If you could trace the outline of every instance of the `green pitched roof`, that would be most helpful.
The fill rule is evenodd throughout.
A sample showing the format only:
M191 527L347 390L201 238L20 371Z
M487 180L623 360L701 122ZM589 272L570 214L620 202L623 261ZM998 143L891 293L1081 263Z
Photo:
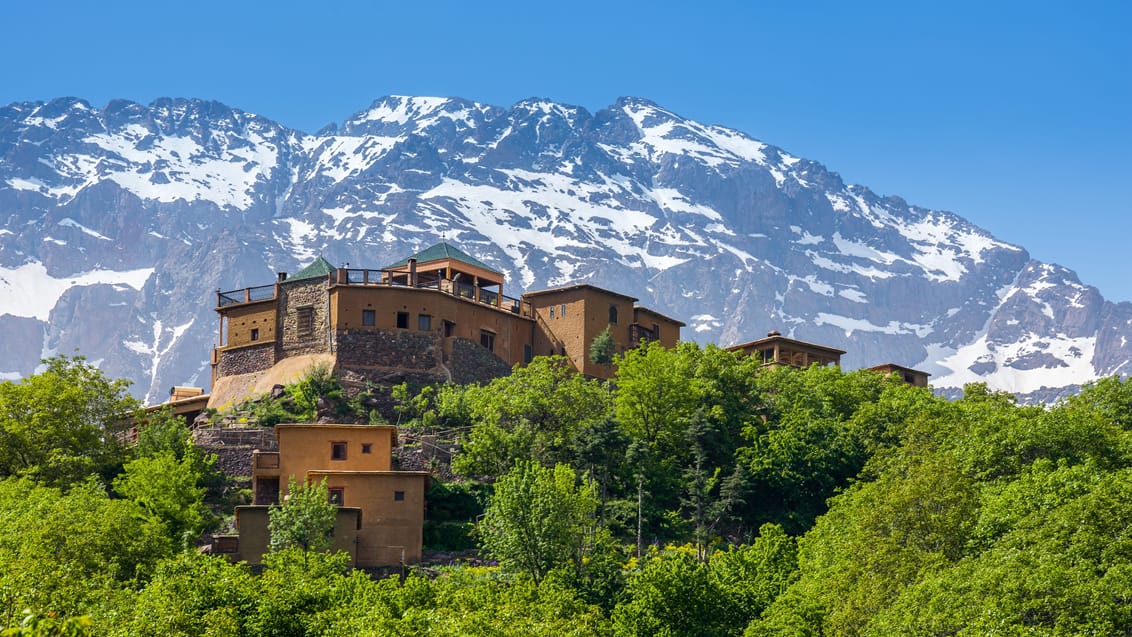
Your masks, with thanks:
M335 272L337 270L321 256L313 262L289 277L286 281L292 281L324 277Z
M469 265L485 269L496 274L502 273L447 243L441 242L413 255L388 266L386 268L395 268L407 265L409 258L416 259L417 263L422 263L444 259L450 259L462 262Z

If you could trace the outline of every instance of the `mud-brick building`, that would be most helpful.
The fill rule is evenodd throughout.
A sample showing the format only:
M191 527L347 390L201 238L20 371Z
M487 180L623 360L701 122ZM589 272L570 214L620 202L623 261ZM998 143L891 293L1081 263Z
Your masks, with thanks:
M212 352L213 386L209 407L217 407L246 396L268 391L272 384L290 382L313 362L328 364L343 380L384 382L389 380L475 382L507 374L514 365L526 364L536 355L563 354L583 373L604 378L612 370L588 363L588 351L593 338L608 326L620 352L638 344L641 339L656 340L669 347L677 343L682 322L638 305L633 297L584 284L526 293L517 298L505 295L505 275L447 243L441 243L382 269L336 268L321 258L291 276L280 272L275 283L217 293L218 345Z
M907 384L918 387L928 387L928 380L931 374L927 372L891 363L888 363L871 367L868 369L886 375L896 374Z
M827 366L831 365L840 366L840 358L846 351L831 347L784 337L779 331L773 330L764 338L732 346L726 349L755 357L763 367L785 366L789 367L802 368L812 365ZM903 382L918 387L927 387L930 373L891 363L869 367L868 370L887 375L896 374Z
M254 505L236 507L237 536L219 537L216 546L235 559L258 565L271 544L268 523L270 509L286 499L289 480L293 478L297 484L326 482L331 502L339 507L333 538L334 549L349 552L354 566L369 567L419 562L421 556L427 472L393 470L392 450L397 444L395 426L328 424L281 424L274 427L278 451L255 451L252 456Z
M793 339L782 336L780 332L775 330L768 333L767 337L729 347L728 351L741 351L751 356L755 356L766 366L774 366L807 367L814 364L821 366L840 365L840 358L846 351L826 346Z

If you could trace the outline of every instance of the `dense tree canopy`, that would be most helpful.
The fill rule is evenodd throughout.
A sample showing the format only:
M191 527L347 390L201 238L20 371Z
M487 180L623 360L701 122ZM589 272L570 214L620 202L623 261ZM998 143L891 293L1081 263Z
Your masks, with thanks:
M202 505L216 479L211 460L191 446L183 423L153 415L131 449L117 434L135 406L120 383L107 380L80 359L52 359L41 375L0 386L0 610L10 634L208 635L962 635L1132 634L1132 381L1105 378L1055 406L1020 406L1008 395L972 384L956 402L867 371L845 373L835 368L772 369L718 348L684 344L671 350L647 345L615 359L613 382L584 378L555 358L542 359L488 385L400 390L406 426L464 436L455 463L461 482L434 484L430 492L438 520L476 520L488 492L476 539L501 566L452 566L380 581L347 568L345 555L311 552L334 520L325 491L295 487L272 532L288 542L269 555L262 573L196 551L192 538L210 523ZM313 515L297 515L309 498Z
M46 485L64 486L82 481L87 476L96 475L106 481L115 474L125 459L126 449L121 436L140 404L127 393L128 381L107 379L96 367L86 364L83 358L60 356L44 361L45 370L18 382L6 381L0 384L0 476L25 476Z

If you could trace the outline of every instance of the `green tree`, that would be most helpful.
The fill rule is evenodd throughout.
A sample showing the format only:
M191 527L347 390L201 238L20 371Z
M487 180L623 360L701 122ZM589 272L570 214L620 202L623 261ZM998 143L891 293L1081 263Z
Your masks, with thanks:
M616 353L616 343L608 326L594 338L590 344L589 355L589 360L596 365L603 365L608 366L613 363Z
M269 512L268 526L270 535L270 547L272 551L280 551L293 547L299 548L305 551L321 551L329 548L338 508L330 502L325 479L318 483L299 485L292 475L288 481L287 495L282 505L272 508Z
M725 594L711 574L709 566L695 557L690 551L665 551L647 559L644 565L630 576L623 601L617 605L612 614L614 633L619 636L650 637L656 636L673 637L685 636L689 637L738 635L745 625L738 606Z
M18 626L8 628L0 631L0 637L85 637L92 634L91 630L93 623L89 616L61 618L50 615L37 615L29 610L25 613Z
M256 609L259 589L257 580L244 563L233 564L226 557L205 555L186 550L159 563L152 579L122 611L108 634L124 637L195 637L200 636L231 637L251 635L246 626Z
M550 469L532 461L519 461L511 471L499 479L479 530L483 547L507 569L528 574L536 583L541 581L549 571L561 565L580 565L588 543L592 538L597 500L593 483L585 480L579 485L573 469L561 463Z
M574 443L579 431L599 425L609 418L612 406L612 396L606 383L585 378L560 357L537 357L528 366L516 369L511 375L496 379L486 385L443 390L438 400L446 409L445 418L454 412L457 419L466 419L473 424L458 455L453 462L454 470L469 477L494 477L507 473L516 458L531 458L548 465L572 460ZM459 391L459 400L448 394Z
M74 486L69 492L37 485L26 479L9 478L0 482L0 593L0 625L11 625L17 621L13 614L27 607L38 615L53 613L60 618L87 614L109 599L140 586L149 578L156 563L172 553L173 547L164 526L149 516L131 501L109 498L104 488L93 481Z
M43 361L45 370L18 382L0 382L0 476L26 476L45 485L64 487L83 481L87 476L96 475L108 482L119 469L126 456L122 435L140 404L127 393L128 381L107 379L96 367L87 364L82 357L60 356Z
M152 456L138 458L126 464L123 473L116 478L113 484L115 491L139 504L147 513L165 524L172 538L187 546L205 530L215 524L215 518L204 504L205 487L199 486L204 477L198 467L200 452L194 448L186 449L185 456L178 460L173 451L160 451Z

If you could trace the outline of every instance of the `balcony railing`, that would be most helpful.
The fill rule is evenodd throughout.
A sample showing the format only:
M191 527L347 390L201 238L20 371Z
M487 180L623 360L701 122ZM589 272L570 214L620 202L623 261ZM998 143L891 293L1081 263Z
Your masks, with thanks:
M476 287L470 283L441 278L417 283L415 287L419 289L435 289L445 294L461 298L530 318L535 315L530 304L519 299L499 294L498 292ZM406 287L405 273L397 272L400 278L394 278L381 270L343 269L338 270L337 285L388 287Z
M422 289L435 289L448 295L454 296L529 318L533 317L534 313L530 304L520 299L499 294L498 292L476 287L470 283L446 279L435 279L418 283L416 287ZM391 276L390 272L381 270L340 268L331 281L332 285L387 287L407 287L405 272L397 272L398 277ZM276 284L262 286L251 287L221 292L217 291L217 307L222 307L276 299Z
M251 287L224 292L217 292L218 297L217 306L222 307L233 305L274 299L276 292L276 286L272 284L263 286Z

